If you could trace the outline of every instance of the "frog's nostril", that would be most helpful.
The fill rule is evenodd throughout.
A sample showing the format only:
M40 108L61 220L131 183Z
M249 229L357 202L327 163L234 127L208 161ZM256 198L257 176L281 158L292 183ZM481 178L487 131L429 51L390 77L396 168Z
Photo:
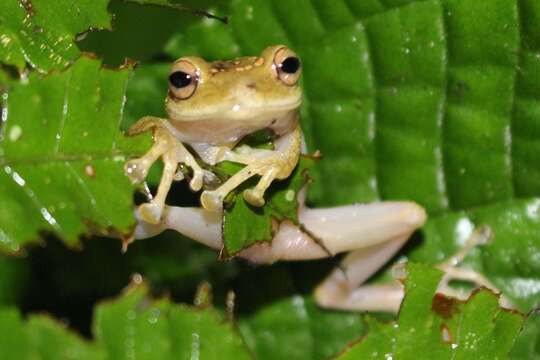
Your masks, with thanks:
M246 85L247 88L255 90L257 86L256 87L256 83L252 82L251 82L247 84Z

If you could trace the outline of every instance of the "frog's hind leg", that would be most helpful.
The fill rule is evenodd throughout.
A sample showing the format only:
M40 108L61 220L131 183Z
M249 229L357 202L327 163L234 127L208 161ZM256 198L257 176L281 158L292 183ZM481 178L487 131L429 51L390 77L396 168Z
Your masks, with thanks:
M341 268L333 271L315 291L315 298L319 305L329 308L362 311L384 311L397 313L404 295L403 286L397 281L385 284L361 285L378 269L378 265L387 261L401 246L406 241L406 237L368 248L357 250L349 254L344 258ZM445 262L436 266L446 273L438 287L438 292L448 296L452 296L464 301L470 295L470 291L462 291L449 286L450 281L459 280L488 288L497 293L500 292L491 282L482 275L475 271L457 267L471 249L486 241L485 234L482 228L478 228L470 237L462 250ZM511 303L506 297L501 296L500 301L501 305L511 307Z
M385 243L354 251L346 255L342 261L340 267L335 269L315 290L315 298L318 304L323 307L347 310L397 312L403 296L403 290L398 283L359 286L391 259L407 240L409 236L404 236Z

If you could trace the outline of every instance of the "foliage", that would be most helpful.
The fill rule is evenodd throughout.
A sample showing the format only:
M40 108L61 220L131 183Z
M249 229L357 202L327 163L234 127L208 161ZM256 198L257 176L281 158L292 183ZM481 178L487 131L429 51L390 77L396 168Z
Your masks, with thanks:
M0 339L0 357L4 359L32 359L37 358L64 359L130 359L134 358L163 359L190 359L194 358L213 359L250 359L249 354L241 339L229 323L224 323L221 315L211 308L202 306L198 308L172 304L167 300L152 300L148 298L146 285L137 284L127 289L121 298L97 305L94 322L95 341L90 343L65 330L65 326L44 316L33 316L24 322L15 309L0 309L0 328L7 330Z
M129 234L134 225L132 198L134 187L124 175L123 166L125 160L144 148L144 143L126 140L119 130L119 123L122 117L126 85L131 69L112 70L102 69L99 61L82 57L66 71L44 77L33 72L27 81L9 83L3 97L3 108L4 114L0 140L0 194L2 201L0 212L0 243L2 248L17 251L22 244L38 240L40 231L53 232L69 244L76 244L80 235L90 231L106 233Z
M378 359L382 357L396 359L417 359L419 354L428 354L432 357L451 359L505 359L512 348L515 338L521 327L523 317L517 313L499 308L497 296L485 289L474 293L468 301L464 303L438 295L433 296L443 275L441 271L414 263L407 266L408 275L405 284L406 295L402 305L397 323L383 325L370 318L370 331L367 336L339 357L340 360L355 359Z
M540 112L540 4L534 0L490 0L474 2L464 0L306 1L248 0L182 1L187 7L209 9L212 14L229 17L229 24L166 7L112 1L107 7L115 16L113 31L82 33L89 28L108 28L110 19L105 1L8 0L0 5L0 79L3 96L0 148L0 225L3 250L15 250L44 230L58 234L67 244L74 245L79 234L92 230L125 232L134 223L130 211L132 187L122 176L122 162L113 162L116 156L133 156L148 146L148 137L127 144L115 132L120 120L124 129L141 115L161 115L168 64L178 56L196 54L211 60L256 54L268 44L283 43L292 47L303 60L305 100L302 110L303 127L310 150L320 149L324 158L310 173L315 179L308 197L317 206L404 198L421 203L431 215L427 224L401 255L426 263L438 263L456 251L477 225L488 225L495 234L491 242L470 254L464 264L483 273L525 312L539 305L539 257L540 253L538 123ZM358 351L380 332L393 332L392 328L367 319L367 331L363 315L325 311L316 307L308 294L335 262L278 265L256 269L237 262L216 264L211 253L170 234L135 245L121 258L119 244L91 238L82 253L74 253L49 240L47 249L29 248L27 258L0 258L0 292L0 302L22 307L23 311L44 310L67 316L74 325L87 334L90 309L96 299L119 291L130 272L140 271L157 291L171 291L176 300L186 301L192 293L195 279L212 277L218 300L231 288L236 291L238 327L250 351L259 358L325 359L344 349L347 343L369 332ZM530 316L511 354L515 358L538 358L538 316ZM96 52L107 65L116 66L127 56L142 61L130 79L130 70L99 69L99 61L85 58L78 49ZM55 135L65 107L71 116L58 144L74 159L68 165L54 157ZM503 317L489 296L477 294L462 311L492 311L485 316ZM88 191L98 198L95 208L82 183L64 182L70 167L85 181L95 186ZM60 327L46 321L37 339L55 339ZM177 188L170 200L181 205L194 203L188 191ZM501 341L491 351L506 351L508 342ZM79 348L92 355L95 347L86 343ZM108 141L118 140L117 152L111 152ZM20 331L34 331L31 319ZM10 318L19 319L16 310L6 310ZM47 219L54 219L63 229L56 229ZM39 126L41 118L56 126ZM422 312L410 310L415 322ZM91 158L83 158L83 149L91 151ZM70 343L83 343L68 334ZM474 334L477 322L466 328ZM39 348L38 343L17 350ZM45 154L55 161L40 161ZM123 112L123 94L128 100Z

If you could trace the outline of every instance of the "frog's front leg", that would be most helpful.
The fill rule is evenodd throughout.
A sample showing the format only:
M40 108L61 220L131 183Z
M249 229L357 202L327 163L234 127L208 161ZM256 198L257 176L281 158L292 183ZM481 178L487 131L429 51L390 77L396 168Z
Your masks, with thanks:
M297 165L302 144L302 134L299 124L294 129L294 130L281 136L275 143L276 149L273 151L254 149L250 152L245 149L239 155L231 151L224 153L224 157L220 161L227 160L234 161L246 164L244 168L230 178L216 190L204 191L201 196L201 204L206 210L213 211L221 211L223 200L228 194L247 180L256 175L262 176L255 187L244 191L243 195L246 201L252 205L259 207L265 205L264 194L267 189L275 179L284 179L288 177Z
M167 127L167 120L153 117L143 117L130 128L128 134L133 135L152 129L154 143L151 149L144 155L141 158L133 159L127 162L125 168L126 174L130 177L133 182L141 182L145 179L152 164L161 156L164 166L162 175L156 196L148 203L142 204L139 208L139 212L143 220L149 223L155 224L159 223L166 198L173 181L182 179L177 170L178 163L184 163L193 169L193 177L190 183L190 187L196 191L202 187L203 179L203 171L192 156L183 145L173 134Z

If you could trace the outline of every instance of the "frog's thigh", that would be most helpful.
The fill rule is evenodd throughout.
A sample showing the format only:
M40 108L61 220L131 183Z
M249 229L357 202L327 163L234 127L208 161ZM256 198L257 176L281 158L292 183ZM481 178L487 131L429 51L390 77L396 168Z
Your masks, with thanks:
M332 253L337 253L345 251L350 251L392 241L399 238L406 237L423 225L426 219L425 209L413 202L375 202L375 203L351 205L331 208L311 209L303 209L300 213L300 222L305 225L307 229L323 242Z
M341 252L367 248L381 244L394 242L398 239L406 239L410 234L424 223L426 216L423 208L413 202L380 202L362 205L352 205L321 209L311 209L303 207L299 211L299 220L309 232L303 231L290 222L283 222L271 243L261 243L244 250L240 255L252 261L257 262L269 263L281 260L302 260L322 258ZM326 250L317 243L322 242ZM312 239L309 234L313 235L317 239Z

